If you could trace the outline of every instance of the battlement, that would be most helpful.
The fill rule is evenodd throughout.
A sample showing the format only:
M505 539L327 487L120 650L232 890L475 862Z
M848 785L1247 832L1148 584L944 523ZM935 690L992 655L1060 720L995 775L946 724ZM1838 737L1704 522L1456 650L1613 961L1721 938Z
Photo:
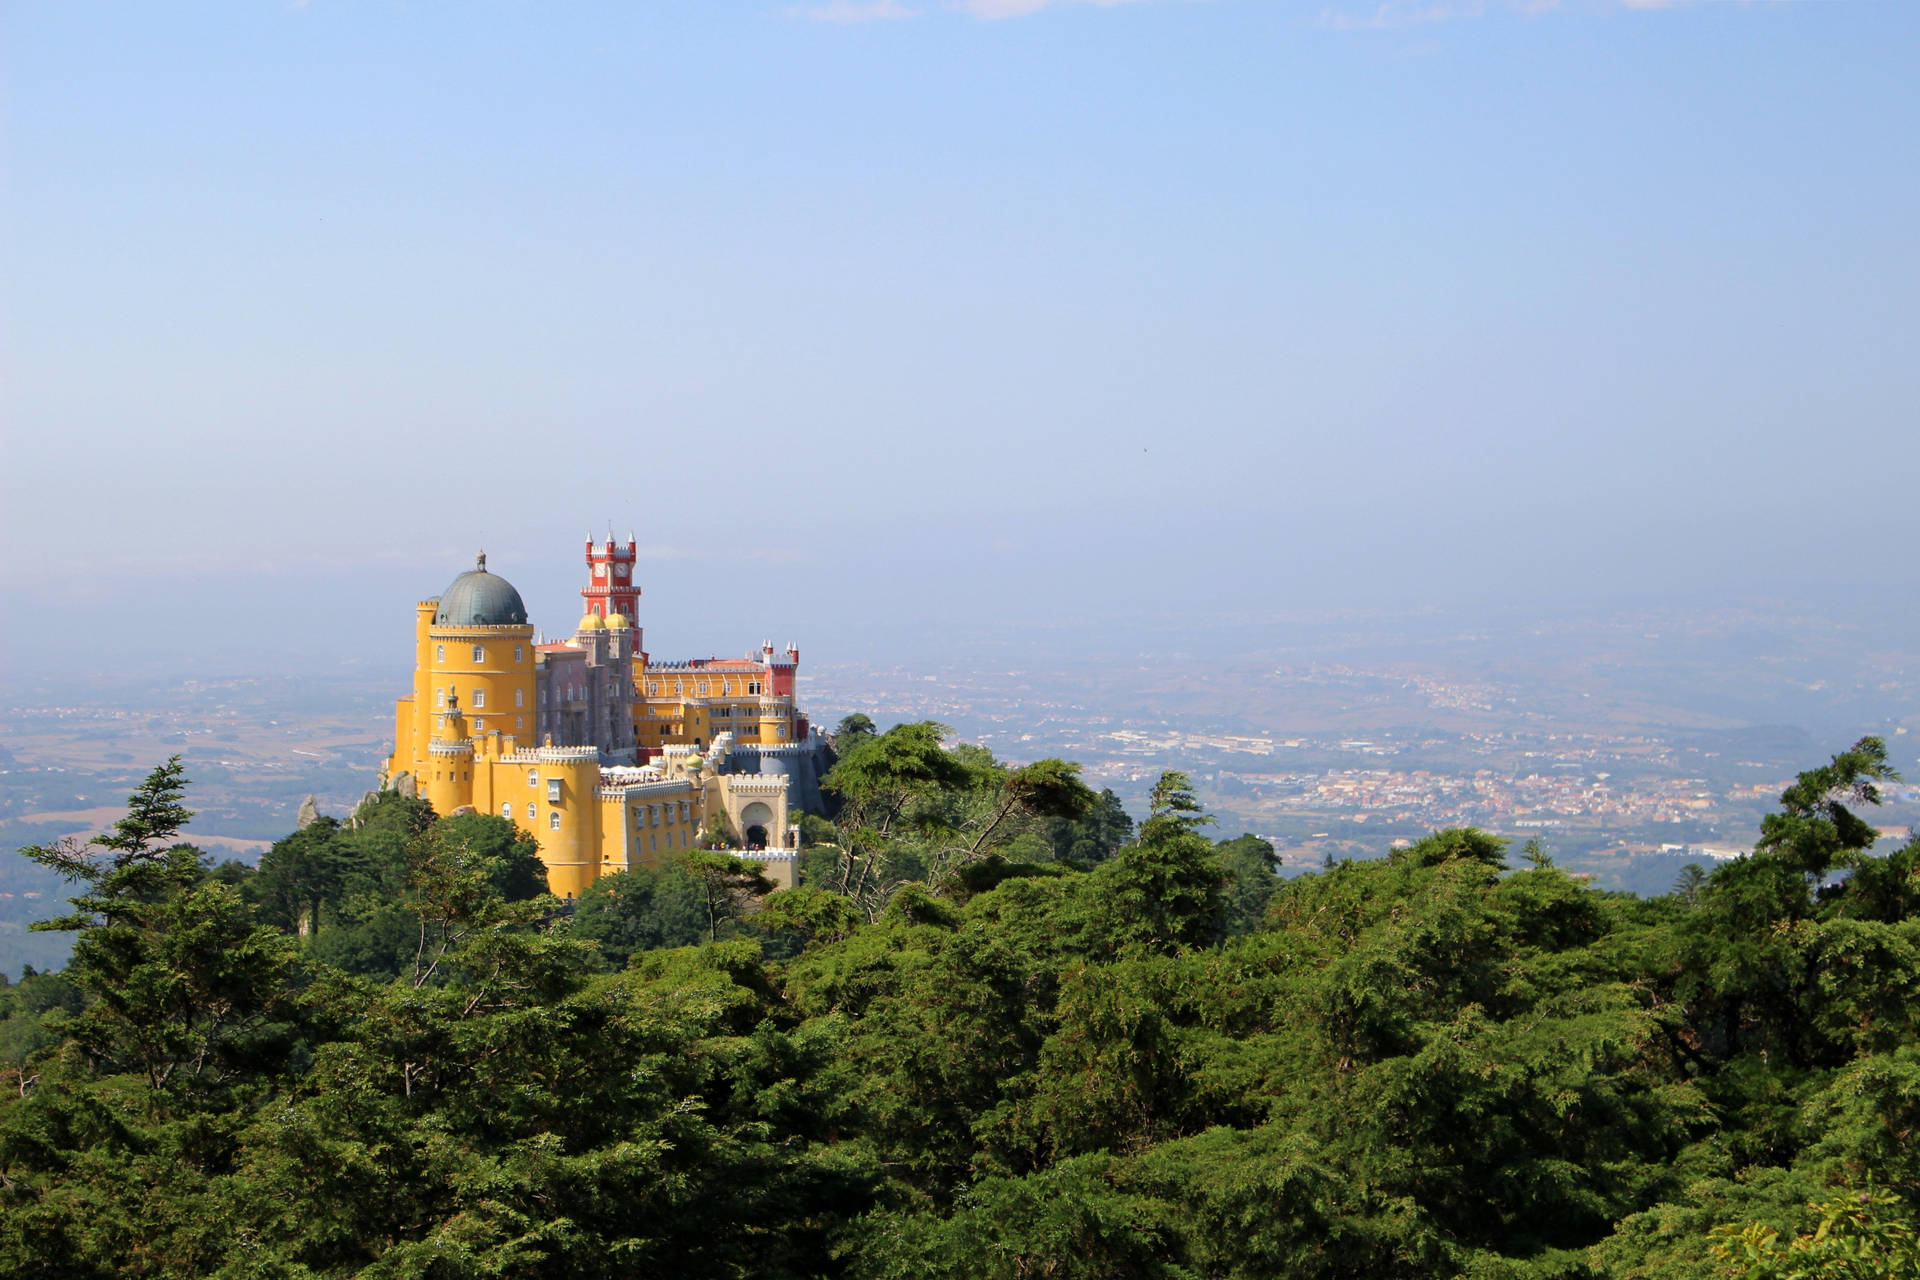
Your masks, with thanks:
M752 655L738 658L720 658L713 655L706 659L649 660L649 671L686 671L690 672L709 671L746 671L762 669L772 665Z
M811 752L817 748L810 742L787 742L763 745L749 743L740 745L735 749L741 752L752 752L762 757L770 756L780 758L794 757Z
M610 766L602 768L602 785L607 786L625 786L662 780L665 776L657 766L648 765L636 766Z
M503 758L508 762L520 764L567 764L598 761L600 752L593 746L549 747L520 748Z
M448 758L471 758L473 754L473 743L466 739L454 741L432 738L429 742L429 751L433 756Z
M430 625L428 629L429 638L465 638L481 635L514 635L531 636L534 629L531 623L516 624Z
M694 795L691 783L684 779L655 779L610 785L604 784L596 789L596 795L603 800L646 800L658 798L687 799Z

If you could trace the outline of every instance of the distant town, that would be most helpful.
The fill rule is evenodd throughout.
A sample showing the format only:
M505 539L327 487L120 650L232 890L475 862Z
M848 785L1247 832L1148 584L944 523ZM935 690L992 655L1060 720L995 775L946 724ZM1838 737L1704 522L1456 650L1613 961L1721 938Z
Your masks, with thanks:
M1766 619L1767 645L1739 643L1751 616L1702 616L1564 628L1539 647L1523 633L1504 648L1474 634L1423 643L1281 632L1273 646L1206 658L1048 650L1043 638L1005 637L993 650L1033 654L1017 666L983 657L886 664L837 661L827 652L799 676L796 705L824 730L856 711L882 724L933 718L1012 763L1053 755L1081 762L1091 785L1112 789L1137 817L1162 769L1186 770L1226 836L1246 831L1272 840L1291 874L1335 858L1376 856L1438 827L1473 824L1525 843L1608 886L1662 893L1681 864L1727 858L1749 849L1787 782L1865 732L1887 738L1895 765L1920 778L1920 656L1866 647L1824 620ZM0 848L92 831L113 820L131 783L168 754L184 753L194 782L192 838L218 857L250 858L292 828L301 799L314 794L323 813L347 813L375 783L391 737L391 695L405 672L352 664L330 674L246 675L71 689L51 697L16 688L0 712ZM1870 817L1891 840L1920 820L1920 785L1892 784ZM29 900L0 898L0 927ZM1417 651L1418 662L1365 650ZM6 883L0 892L44 891L41 886Z

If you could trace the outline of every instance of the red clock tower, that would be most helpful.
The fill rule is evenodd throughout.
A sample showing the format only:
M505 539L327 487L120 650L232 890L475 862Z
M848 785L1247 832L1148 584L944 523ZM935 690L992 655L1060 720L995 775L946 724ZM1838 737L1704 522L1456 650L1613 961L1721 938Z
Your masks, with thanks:
M633 627L638 628L637 604L641 591L635 579L637 545L631 535L623 547L609 538L602 543L589 539L585 547L589 583L581 591L585 604L584 612L604 619L614 614L623 615Z

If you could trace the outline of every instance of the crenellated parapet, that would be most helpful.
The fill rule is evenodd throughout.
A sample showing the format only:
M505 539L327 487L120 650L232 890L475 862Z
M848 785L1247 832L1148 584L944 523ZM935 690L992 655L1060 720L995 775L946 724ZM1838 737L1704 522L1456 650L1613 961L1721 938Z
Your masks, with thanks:
M428 634L434 638L469 638L493 635L531 637L533 630L532 624L437 624L429 625Z
M541 746L529 748L519 748L503 757L504 762L512 764L576 764L592 761L597 762L600 756L598 749L591 746Z
M745 797L765 798L777 795L784 796L787 790L787 782L784 776L773 775L725 774L727 789L734 794Z

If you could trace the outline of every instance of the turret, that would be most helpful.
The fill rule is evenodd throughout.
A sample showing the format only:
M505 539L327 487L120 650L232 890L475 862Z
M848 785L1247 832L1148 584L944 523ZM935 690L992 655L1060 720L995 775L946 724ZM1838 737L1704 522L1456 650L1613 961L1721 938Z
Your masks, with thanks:
M597 750L591 747L545 747L519 757L538 776L537 815L533 827L548 874L549 890L559 896L577 896L595 879L601 859L601 808L597 794L600 776Z
M456 693L449 696L446 707L435 716L435 726L423 772L424 793L436 812L444 817L472 804L473 746L467 722Z

